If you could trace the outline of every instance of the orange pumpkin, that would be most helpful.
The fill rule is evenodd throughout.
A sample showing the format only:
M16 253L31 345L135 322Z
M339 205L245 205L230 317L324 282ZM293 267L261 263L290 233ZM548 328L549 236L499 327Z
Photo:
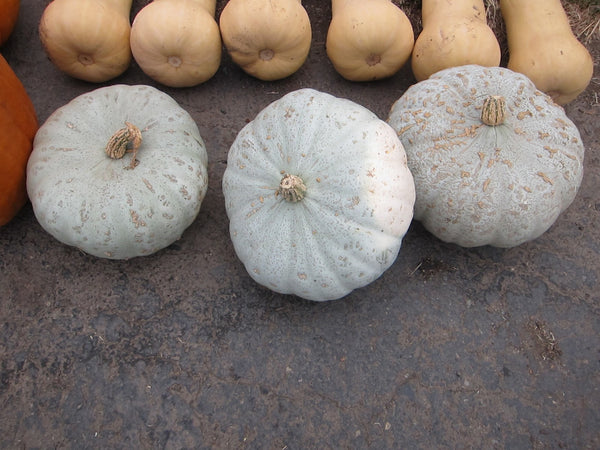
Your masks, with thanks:
M38 123L34 107L24 87L2 55L0 55L0 227L12 219L27 201L26 184L26 165L32 149L33 140L38 127Z
M0 0L0 47L6 41L12 32L16 23L20 4L20 0Z

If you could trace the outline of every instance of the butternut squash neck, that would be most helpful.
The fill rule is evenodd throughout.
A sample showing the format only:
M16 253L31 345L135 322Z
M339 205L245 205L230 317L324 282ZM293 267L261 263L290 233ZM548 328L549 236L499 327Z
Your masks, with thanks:
M449 15L458 16L471 17L486 21L486 15L484 1L482 0L422 0L422 18L424 27L428 20L443 19Z
M205 9L208 13L214 17L216 12L216 0L186 0L192 3L198 4L201 8ZM153 1L169 2L178 3L178 0L155 0ZM117 2L120 0L109 0L108 1Z
M504 6L502 13L508 26L513 23L517 23L521 26L534 29L553 30L567 31L573 34L570 25L569 19L562 6L561 0L528 0L525 2L522 0L502 0L501 6Z
M365 0L331 0L332 10L332 16L336 14L336 12L337 12L342 9L346 6L350 4L357 3L365 4ZM364 6L367 7L367 5ZM391 1L393 0L388 0Z
M110 7L119 12L124 16L129 17L131 11L132 5L133 0L102 0L105 5Z

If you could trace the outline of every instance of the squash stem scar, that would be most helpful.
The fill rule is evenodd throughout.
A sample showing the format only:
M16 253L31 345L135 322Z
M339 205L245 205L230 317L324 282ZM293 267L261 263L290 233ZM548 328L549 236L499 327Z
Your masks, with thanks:
M273 58L275 54L273 50L268 48L264 49L263 49L259 52L259 56L261 60L265 61L269 61Z
M381 63L381 56L377 54L370 54L365 60L368 66L374 66L380 63Z
M93 57L87 54L79 54L77 58L80 63L85 66L86 66L94 64L94 60Z

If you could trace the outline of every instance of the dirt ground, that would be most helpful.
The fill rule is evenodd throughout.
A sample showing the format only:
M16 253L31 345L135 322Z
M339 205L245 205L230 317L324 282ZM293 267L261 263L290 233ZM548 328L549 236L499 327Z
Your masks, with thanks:
M311 87L357 101L385 119L393 102L414 82L408 66L389 80L362 84L346 82L335 72L325 53L325 36L331 12L328 1L305 0L313 29L313 44L307 63L287 80L266 83L250 78L225 57L217 74L205 84L190 89L169 89L152 82L134 63L124 75L106 84L151 84L173 96L196 120L209 151L209 190L197 219L178 242L154 255L122 262L95 258L59 243L41 229L29 204L0 234L0 449L253 448L278 449L401 448L600 449L600 127L599 70L586 92L565 109L579 128L586 147L585 176L576 200L544 236L508 251L489 247L466 249L441 242L413 222L396 262L379 280L339 301L316 303L274 293L253 283L235 254L229 236L221 184L228 149L239 130L267 104L293 89ZM34 102L41 124L59 106L99 85L74 80L58 72L43 53L36 27L47 1L23 0L17 29L2 52L22 80ZM148 2L135 0L132 15ZM600 51L596 42L593 51L597 62ZM217 14L226 2L218 0Z

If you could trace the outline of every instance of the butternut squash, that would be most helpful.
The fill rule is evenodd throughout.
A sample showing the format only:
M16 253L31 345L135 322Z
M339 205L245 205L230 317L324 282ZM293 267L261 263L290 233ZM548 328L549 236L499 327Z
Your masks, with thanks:
M563 105L573 100L586 89L593 75L593 60L588 50L573 34L568 17L559 0L500 0L501 13L505 22L509 52L508 68L523 74L532 80L538 89L548 94L556 103Z
M473 64L489 67L500 65L501 53L499 43L494 33L487 23L484 0L422 0L422 15L423 29L417 38L414 47L411 60L412 70L417 81L422 81L437 71L447 68Z
M345 78L352 81L369 81L388 77L396 73L409 59L414 45L414 31L406 14L390 0L332 0L332 18L328 31L326 45L327 54L337 72Z
M131 52L129 43L130 29L129 15L131 10L132 0L54 0L47 6L42 15L39 27L39 35L47 55L57 68L72 77L92 82L103 82L119 76L130 66Z
M144 73L160 83L172 87L190 87L204 82L211 78L219 68L221 60L222 46L219 28L214 18L216 5L216 0L155 0L139 11L132 24L130 41L133 57Z
M247 73L262 80L269 81L285 78L298 70L303 64L308 56L312 37L312 32L309 17L299 0L230 0L223 9L219 22L222 38L226 48L233 61Z

